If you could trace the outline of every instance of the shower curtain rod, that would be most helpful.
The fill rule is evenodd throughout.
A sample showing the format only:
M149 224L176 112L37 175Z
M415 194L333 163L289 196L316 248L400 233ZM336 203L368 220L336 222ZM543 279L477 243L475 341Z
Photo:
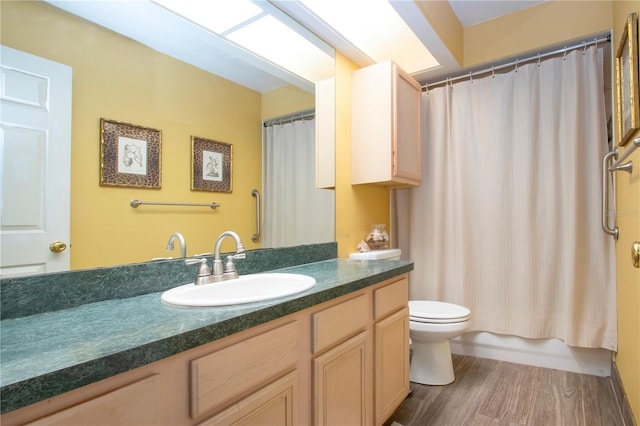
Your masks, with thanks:
M310 120L315 118L315 110L309 110L290 115L272 119L264 122L264 128L269 127L278 124L284 124L291 123L295 121L304 120Z
M503 64L477 71L473 71L465 74L432 83L428 83L422 86L423 90L428 90L429 87L452 83L452 82L471 78L478 75L482 75L496 72L496 71L511 67L516 67L521 64L528 63L535 61L539 61L544 58L557 55L581 48L586 48L592 45L598 45L598 43L608 42L612 41L610 35L609 36L593 39L595 40L587 41L575 45L543 53L539 53L534 56L522 59L517 59L508 63Z

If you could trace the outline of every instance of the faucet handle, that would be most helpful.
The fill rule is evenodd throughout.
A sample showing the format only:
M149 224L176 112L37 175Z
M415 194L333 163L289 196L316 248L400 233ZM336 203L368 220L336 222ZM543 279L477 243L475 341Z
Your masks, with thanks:
M228 255L224 266L222 279L225 280L238 278L238 274L234 262L233 264L233 259L239 258L243 258L246 256L239 257L235 257L238 255Z
M201 264L199 269L198 276L199 277L203 277L211 275L211 271L208 265L207 260L206 258L200 258L195 257L191 258L185 259L185 264L190 265L196 264L199 263Z

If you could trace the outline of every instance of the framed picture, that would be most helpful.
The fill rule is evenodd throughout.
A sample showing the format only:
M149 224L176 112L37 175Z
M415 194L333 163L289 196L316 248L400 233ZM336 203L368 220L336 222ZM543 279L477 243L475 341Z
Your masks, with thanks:
M628 16L627 21L620 40L615 59L617 103L616 107L617 111L617 123L618 145L625 145L629 140L632 135L640 126L638 99L638 32L637 28L638 22L637 13L634 12Z
M159 130L101 118L100 123L101 144L100 161L100 186L117 186L150 188L157 189L161 188L161 131Z
M232 145L213 140L192 136L192 151L191 174L192 179L191 190L219 192L232 192Z

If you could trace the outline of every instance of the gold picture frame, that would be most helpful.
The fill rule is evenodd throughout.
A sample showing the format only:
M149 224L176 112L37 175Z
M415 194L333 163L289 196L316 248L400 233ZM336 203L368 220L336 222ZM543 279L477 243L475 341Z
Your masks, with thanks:
M218 141L192 136L191 141L192 148L191 171L191 190L199 191L222 192L232 192L232 145Z
M161 141L162 135L160 130L140 126L101 118L100 123L100 186L111 186L134 187L157 189L161 189Z
M629 141L632 135L640 126L638 90L638 17L636 12L629 14L619 43L615 58L616 88L617 100L616 107L617 117L616 124L618 140L618 145L623 146Z

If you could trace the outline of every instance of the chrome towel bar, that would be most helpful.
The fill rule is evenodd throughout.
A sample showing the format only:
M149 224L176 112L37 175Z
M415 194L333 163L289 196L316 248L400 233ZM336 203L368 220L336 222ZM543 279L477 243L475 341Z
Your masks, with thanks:
M205 207L209 207L212 209L222 206L218 203L213 202L206 204L208 203L189 203L167 202L145 202L135 199L130 201L130 207L136 208L141 205L145 204L146 205L158 205L181 206L190 206Z

